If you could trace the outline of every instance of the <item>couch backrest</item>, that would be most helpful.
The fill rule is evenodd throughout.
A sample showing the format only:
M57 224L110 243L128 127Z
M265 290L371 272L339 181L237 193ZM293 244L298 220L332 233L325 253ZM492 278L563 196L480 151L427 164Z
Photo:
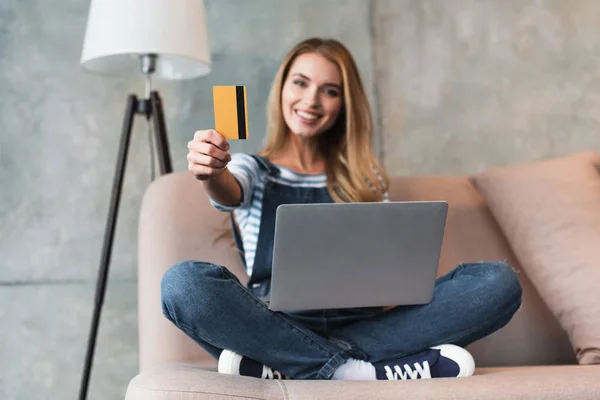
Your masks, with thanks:
M214 240L223 232L230 233L226 214L217 211L211 207L201 184L185 171L160 177L147 189L141 209L139 231L138 280L140 369L144 370L152 366L167 362L199 362L212 361L210 356L162 316L160 300L160 283L162 276L170 266L180 261L191 259L207 261L226 266L244 282L248 279L242 267L239 256L232 243L231 236L223 240ZM390 190L391 200L444 200L449 202L449 211L440 265L440 274L445 273L460 263L484 260L508 260L515 268L520 269L516 259L478 192L473 188L466 177L394 177ZM524 290L522 307L506 327L470 346L479 366L552 364L571 363L574 359L567 337L535 291L522 270L520 275Z
M227 215L215 210L210 204L201 184L190 173L179 172L160 177L151 184L144 195L140 214L138 256L138 311L140 372L155 365L170 362L203 362L212 361L212 357L163 316L160 297L160 285L163 274L173 265L184 260L200 260L226 266L245 283L248 279L245 273L240 259L230 240L216 240L223 232L228 230Z

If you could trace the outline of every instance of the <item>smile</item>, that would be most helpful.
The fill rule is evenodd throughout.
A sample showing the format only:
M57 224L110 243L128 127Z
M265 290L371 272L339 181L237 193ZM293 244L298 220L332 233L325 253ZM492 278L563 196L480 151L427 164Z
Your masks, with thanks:
M316 120L321 117L321 115L307 112L300 110L295 110L296 114L302 118L309 120Z

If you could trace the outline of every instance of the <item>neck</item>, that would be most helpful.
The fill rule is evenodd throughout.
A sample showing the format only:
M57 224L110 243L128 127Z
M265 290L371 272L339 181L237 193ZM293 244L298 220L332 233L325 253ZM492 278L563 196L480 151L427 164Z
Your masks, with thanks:
M281 152L271 159L272 162L290 169L296 172L306 174L320 174L325 172L325 161L318 148L318 141L314 138L303 138L293 134L289 134L287 144Z

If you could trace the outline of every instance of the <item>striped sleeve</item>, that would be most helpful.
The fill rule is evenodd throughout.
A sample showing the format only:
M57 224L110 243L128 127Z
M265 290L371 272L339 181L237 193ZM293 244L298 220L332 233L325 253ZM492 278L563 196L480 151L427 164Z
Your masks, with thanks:
M240 185L242 192L242 202L237 206L226 206L218 203L211 199L210 200L211 204L218 210L228 212L238 208L250 208L253 191L259 179L259 168L258 164L254 158L247 154L241 153L235 153L227 166L228 169Z

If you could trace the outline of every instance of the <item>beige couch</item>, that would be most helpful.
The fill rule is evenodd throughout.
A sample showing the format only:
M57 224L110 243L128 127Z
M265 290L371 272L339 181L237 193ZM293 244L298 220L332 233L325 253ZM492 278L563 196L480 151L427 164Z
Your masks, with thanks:
M214 241L227 225L226 215L212 209L200 184L189 173L181 172L162 177L153 183L145 195L141 212L139 246L139 328L140 374L132 379L127 390L126 400L209 399L438 399L572 399L577 400L600 399L600 365L588 366L578 365L568 337L534 287L520 264L482 195L466 176L393 177L390 193L392 200L447 200L450 205L441 259L440 275L462 262L482 260L507 260L519 270L523 289L523 305L509 324L499 331L469 346L478 366L475 376L469 378L382 382L306 381L273 381L224 375L214 372L217 363L212 358L162 316L160 300L160 280L165 271L174 263L188 259L204 260L227 266L244 282L246 278L237 254L228 240Z

